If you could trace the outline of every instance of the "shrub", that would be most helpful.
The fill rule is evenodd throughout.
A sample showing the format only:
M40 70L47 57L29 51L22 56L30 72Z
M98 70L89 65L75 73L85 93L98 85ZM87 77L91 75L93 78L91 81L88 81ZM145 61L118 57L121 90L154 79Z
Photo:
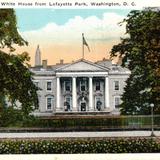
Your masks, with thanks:
M155 139L151 139L143 138L144 139L136 138L132 138L124 139L120 138L118 139L69 139L57 140L59 139L51 140L4 140L0 141L0 154L10 154L8 153L15 154L47 154L56 153L61 154L82 153L155 153L160 152L160 144Z
M20 111L12 108L13 107L8 107L10 108L4 108L2 112L0 114L0 126L3 127L10 126L14 126L21 125L22 117L22 115Z
M65 127L63 128L68 127L97 127L95 126L100 127L106 127L110 128L115 127L122 126L122 122L121 118L95 118L97 117L91 118L85 118L81 117L83 118L69 118L65 119L67 118L55 119L37 119L37 121L35 121L34 126L43 127Z
M11 109L13 108L9 108L4 111L0 113L0 127L24 127L45 128L51 128L56 130L60 129L65 131L66 130L93 130L102 129L102 130L111 128L112 129L141 129L145 128L150 129L151 127L151 116L103 116L99 117L93 116L87 116L75 117L77 116L69 117L57 116L49 118L47 117L42 117L40 118L29 115L30 116L23 116L22 112L15 110ZM160 128L159 120L160 122L160 116L156 115L154 118L154 124L157 130L158 129Z
M25 117L21 110L15 109L12 107L8 107L10 108L3 108L2 112L0 112L0 127L26 127L24 126L30 127L34 126L36 119L34 116L30 115L26 116L25 114Z

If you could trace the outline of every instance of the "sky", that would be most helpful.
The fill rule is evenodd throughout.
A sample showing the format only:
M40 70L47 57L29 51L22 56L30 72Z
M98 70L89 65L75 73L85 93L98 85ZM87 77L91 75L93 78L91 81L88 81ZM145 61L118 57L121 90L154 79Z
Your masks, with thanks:
M100 60L104 58L108 58L112 47L120 42L120 37L125 37L125 25L121 26L117 23L124 21L123 20L127 15L131 11L126 9L105 9L107 10L99 9L16 9L17 22L18 30L22 37L29 42L29 45L25 47L17 47L17 52L22 53L23 51L27 51L31 58L31 65L34 65L35 57L35 52L38 44L40 48L42 56L42 59L47 59L49 65L57 63L61 60L59 59L64 59L64 62L69 62L77 60L82 58L82 32L90 49L90 53L85 45L84 47L85 59L95 62L94 61Z

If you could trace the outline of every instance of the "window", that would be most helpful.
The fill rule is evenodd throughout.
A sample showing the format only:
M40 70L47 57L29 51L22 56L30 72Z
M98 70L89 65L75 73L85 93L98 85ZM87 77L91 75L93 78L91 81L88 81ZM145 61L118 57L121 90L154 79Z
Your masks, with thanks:
M81 102L81 111L86 111L86 102Z
M49 82L48 80L47 85L47 91L51 91L52 89L52 82Z
M100 91L100 81L96 81L96 91Z
M114 81L114 90L119 90L119 81Z
M67 96L65 99L64 108L65 106L64 110L66 111L70 111L71 110L72 102L72 97L71 96Z
M65 91L71 91L71 81L65 81Z
M120 97L115 97L114 99L115 103L114 101L115 107L115 108L119 108L120 102Z
M47 97L47 110L51 110L53 106L53 98L51 97Z
M39 87L39 82L34 82L35 86L38 87Z
M97 110L100 111L102 108L102 104L101 97L97 96L99 97L95 97L95 105Z
M37 100L36 98L37 104L35 107L36 110L40 109L39 108L40 102L39 104L40 100L40 96L38 96Z
M80 83L80 91L86 91L86 82L88 81L84 80L81 80Z
M69 96L70 97L66 97L66 102L68 102L71 106L71 97Z

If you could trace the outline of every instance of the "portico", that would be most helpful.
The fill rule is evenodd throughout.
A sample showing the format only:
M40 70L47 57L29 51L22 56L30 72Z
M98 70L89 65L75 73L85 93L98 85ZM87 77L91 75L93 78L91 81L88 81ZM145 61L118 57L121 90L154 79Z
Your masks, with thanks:
M58 69L57 69L56 73L57 89L56 98L57 96L56 103L56 112L65 112L63 111L77 112L81 111L82 112L105 111L109 110L109 88L108 71L106 68L100 67L97 65L89 63L83 60L76 62ZM83 67L84 65L85 67L84 69Z

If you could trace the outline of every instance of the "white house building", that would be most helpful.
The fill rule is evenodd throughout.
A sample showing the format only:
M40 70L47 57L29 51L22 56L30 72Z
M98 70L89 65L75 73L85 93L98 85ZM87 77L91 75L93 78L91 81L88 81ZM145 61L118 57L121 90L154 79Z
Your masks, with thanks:
M41 89L38 91L39 103L39 107L35 110L34 114L39 116L43 115L48 116L60 113L75 113L79 112L84 114L94 112L105 112L111 114L119 114L119 105L121 102L121 98L125 84L125 82L129 76L130 72L127 68L123 68L119 65L113 64L110 60L104 59L95 63L89 61L84 59L80 59L74 62L66 64L62 60L55 65L47 65L47 60L43 60L42 65L39 61L41 58L41 52L38 46L36 54L35 66L29 69L34 73L34 83Z

